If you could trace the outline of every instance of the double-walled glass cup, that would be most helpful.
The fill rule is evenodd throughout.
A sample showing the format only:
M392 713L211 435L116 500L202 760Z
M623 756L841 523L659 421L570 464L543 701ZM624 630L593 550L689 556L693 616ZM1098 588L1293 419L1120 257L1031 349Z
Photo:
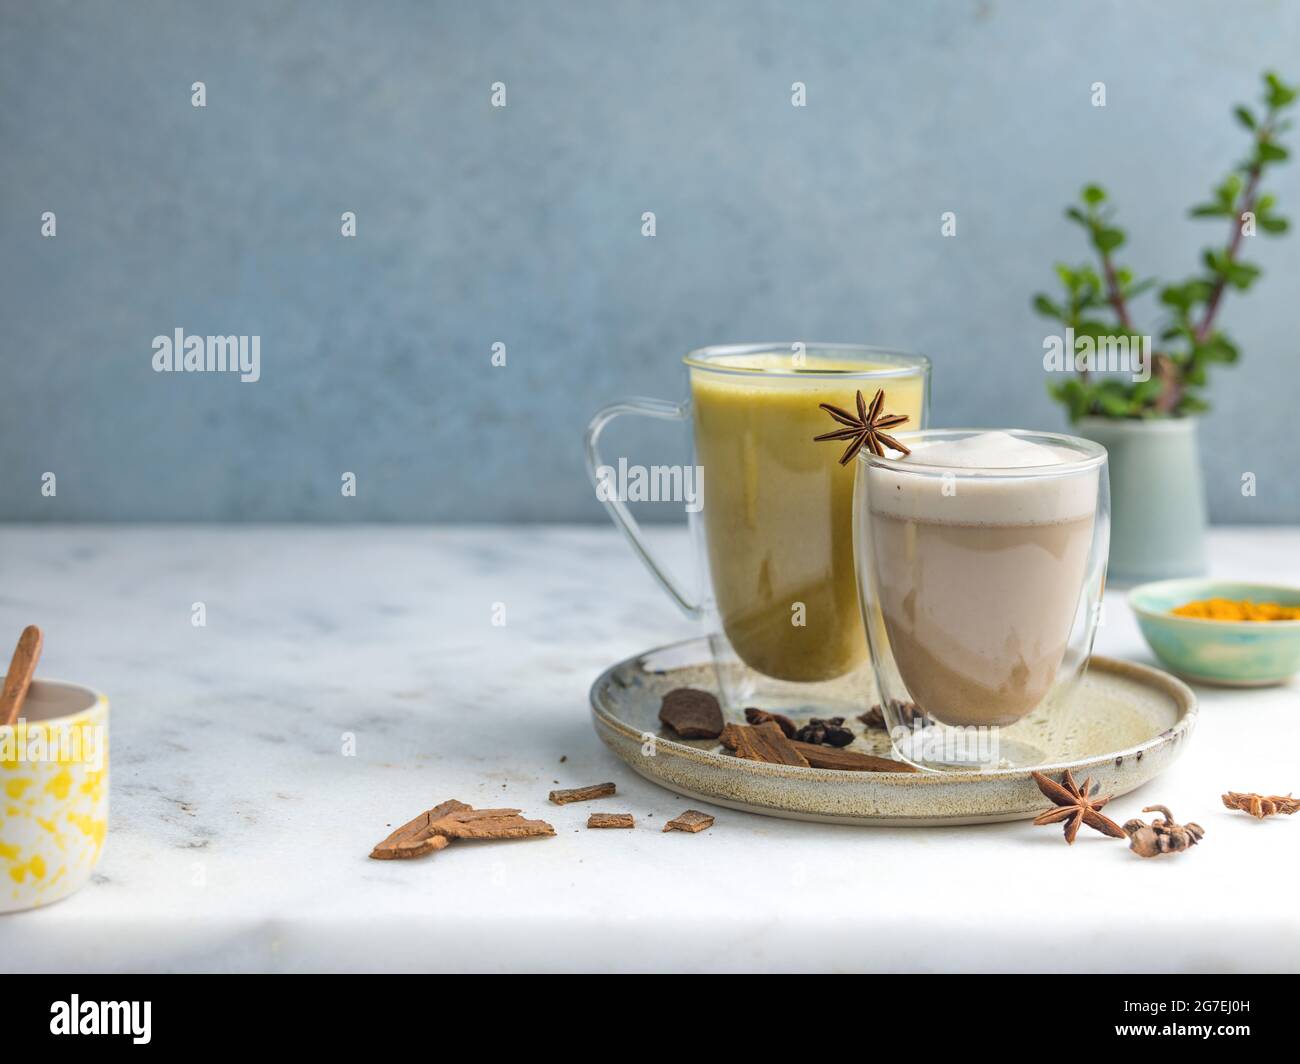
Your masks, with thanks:
M885 458L863 451L857 463L853 514L857 577L862 611L885 719L898 756L929 769L995 770L1045 763L1046 715L1084 671L1092 646L1104 584L1109 538L1109 501L1105 449L1093 442L1065 435L1020 431L934 430L897 435L912 454ZM972 449L1003 464L969 465Z
M687 615L705 622L723 700L733 712L749 706L831 715L861 712L870 694L868 655L854 580L852 529L853 468L837 464L845 442L814 442L815 436L840 427L818 405L826 402L853 411L859 389L869 402L878 388L886 392L885 409L909 416L908 428L924 426L928 396L929 359L860 345L779 343L708 347L685 356L690 397L678 403L652 399L629 399L600 410L587 429L586 452L592 482L613 519L658 582ZM677 480L702 484L702 506L687 506L700 572L694 594L654 558L619 489L614 468L599 451L600 432L621 413L691 422L694 467Z

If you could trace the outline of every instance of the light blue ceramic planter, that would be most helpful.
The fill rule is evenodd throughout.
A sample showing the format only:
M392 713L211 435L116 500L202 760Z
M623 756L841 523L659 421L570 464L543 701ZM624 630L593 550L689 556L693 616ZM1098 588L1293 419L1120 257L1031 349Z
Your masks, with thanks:
M1206 523L1205 496L1199 455L1196 418L1137 420L1087 417L1075 424L1077 434L1103 445L1108 450L1112 513L1108 582L1128 586L1148 581L1200 575L1206 571L1205 527Z

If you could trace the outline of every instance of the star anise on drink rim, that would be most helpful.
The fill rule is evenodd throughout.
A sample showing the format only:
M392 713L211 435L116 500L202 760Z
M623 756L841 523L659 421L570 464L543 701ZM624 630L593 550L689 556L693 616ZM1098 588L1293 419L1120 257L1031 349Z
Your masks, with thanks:
M1065 821L1064 836L1068 844L1072 844L1082 824L1086 824L1105 835L1115 838L1128 838L1120 825L1099 812L1112 796L1094 797L1100 785L1088 777L1080 788L1068 768L1059 783L1036 771L1032 775L1041 792L1053 802L1055 806L1036 817L1032 823L1039 826Z
M907 455L911 453L909 449L883 430L895 427L909 421L908 415L882 414L885 391L878 389L869 407L860 389L856 394L857 415L828 403L817 404L844 427L815 437L814 442L833 440L851 440L838 462L844 466L865 447L876 456L885 457L883 448L886 446Z

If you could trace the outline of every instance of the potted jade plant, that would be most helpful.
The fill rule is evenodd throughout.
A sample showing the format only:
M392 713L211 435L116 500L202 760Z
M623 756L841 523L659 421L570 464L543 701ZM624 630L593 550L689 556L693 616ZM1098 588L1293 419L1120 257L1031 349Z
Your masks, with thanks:
M1042 293L1033 298L1034 309L1064 326L1064 337L1046 341L1044 367L1066 374L1049 384L1049 393L1065 405L1078 433L1108 448L1112 498L1111 577L1125 584L1204 571L1205 501L1197 444L1197 415L1209 408L1202 395L1211 363L1235 364L1239 349L1215 322L1229 290L1246 291L1261 273L1242 256L1249 237L1286 233L1289 222L1274 212L1275 198L1261 191L1265 171L1289 157L1279 140L1292 124L1283 115L1297 98L1297 91L1272 73L1264 74L1263 107L1257 111L1238 105L1234 115L1250 136L1250 153L1214 190L1209 201L1191 208L1191 217L1227 220L1230 228L1224 245L1204 250L1200 269L1187 279L1157 288L1158 306L1164 317L1157 337L1143 333L1135 318L1135 300L1157 284L1118 264L1116 254L1126 243L1105 190L1095 184L1084 187L1079 205L1067 208L1066 216L1085 230L1096 260L1080 266L1056 265L1065 292L1059 302Z

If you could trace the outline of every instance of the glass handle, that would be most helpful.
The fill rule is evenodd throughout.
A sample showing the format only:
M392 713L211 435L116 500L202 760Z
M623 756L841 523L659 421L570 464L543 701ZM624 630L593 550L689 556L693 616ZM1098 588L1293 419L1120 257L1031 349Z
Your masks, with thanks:
M655 559L645 541L638 523L622 500L601 492L598 471L605 466L599 450L599 438L605 427L619 415L632 414L661 420L680 421L688 417L690 406L657 399L634 397L610 405L600 410L592 419L585 434L586 461L591 482L616 525L657 582L689 618L696 619L702 616L702 607L688 597L677 580Z

